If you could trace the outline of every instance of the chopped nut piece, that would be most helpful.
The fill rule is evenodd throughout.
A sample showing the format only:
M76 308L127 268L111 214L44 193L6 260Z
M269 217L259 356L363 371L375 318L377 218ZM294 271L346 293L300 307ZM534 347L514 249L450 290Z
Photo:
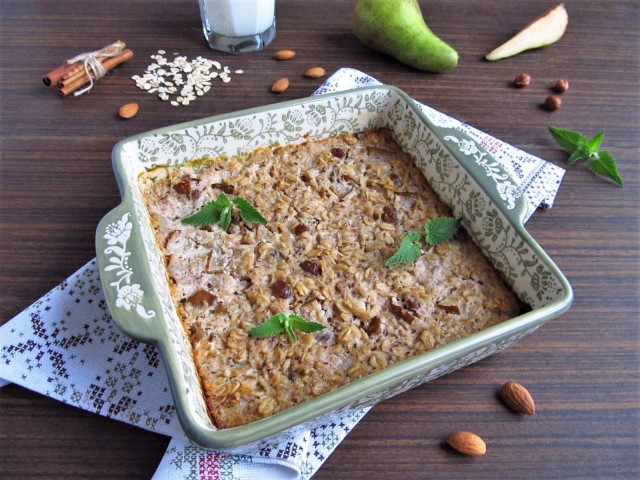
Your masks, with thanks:
M416 311L420 308L420 303L415 300L416 299L408 298L405 302L406 304L411 310Z
M390 302L389 308L392 313L398 317L404 320L410 324L415 320L415 317L401 306Z
M436 304L436 308L437 307L445 311L459 315L460 313L459 307L456 305L454 305Z
M205 290L199 290L188 299L189 303L196 307L201 307L207 304L212 304L216 300L216 296Z
M219 302L216 308L216 313L221 314L227 314L228 312L227 308L220 302Z
M217 189L219 189L228 194L233 194L235 189L234 190L234 186L226 183L213 183L211 186Z
M379 335L381 331L381 327L382 323L380 318L376 316L372 319L370 321L366 328L366 330L369 335L370 336L374 336Z

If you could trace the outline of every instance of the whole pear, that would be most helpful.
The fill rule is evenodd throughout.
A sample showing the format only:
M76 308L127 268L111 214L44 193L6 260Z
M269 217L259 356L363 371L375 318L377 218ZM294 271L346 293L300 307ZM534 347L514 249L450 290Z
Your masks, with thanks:
M444 71L456 67L458 60L458 54L454 49L435 35L425 23L417 0L358 0L354 10L352 19L355 34L364 44L374 49L390 55L400 61L419 70L434 72Z

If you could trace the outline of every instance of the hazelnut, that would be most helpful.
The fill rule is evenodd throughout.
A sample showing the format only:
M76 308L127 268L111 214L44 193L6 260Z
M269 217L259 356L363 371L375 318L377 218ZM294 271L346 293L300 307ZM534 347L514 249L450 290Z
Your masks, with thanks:
M561 98L555 95L551 95L546 98L544 105L546 109L550 111L554 111L558 110L561 106L562 102Z
M560 93L566 92L569 88L569 83L567 79L558 79L553 89L557 92Z
M522 88L527 86L530 84L531 78L529 74L525 73L522 73L516 77L514 81L515 86Z

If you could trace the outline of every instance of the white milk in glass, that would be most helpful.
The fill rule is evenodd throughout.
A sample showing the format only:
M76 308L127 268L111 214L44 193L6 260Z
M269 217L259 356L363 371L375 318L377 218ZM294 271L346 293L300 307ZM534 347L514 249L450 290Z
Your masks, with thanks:
M209 21L211 27L214 32L230 37L239 37L259 34L267 30L273 24L275 9L275 0L205 0L206 7L210 13Z
M275 0L200 0L200 6L204 32L211 47L220 50L236 53L259 50L265 47L275 36Z

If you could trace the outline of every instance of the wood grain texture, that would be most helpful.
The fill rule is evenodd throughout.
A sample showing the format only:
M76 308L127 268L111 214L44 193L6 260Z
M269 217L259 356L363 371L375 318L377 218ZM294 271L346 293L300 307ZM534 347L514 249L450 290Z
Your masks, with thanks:
M505 1L437 0L420 1L429 27L460 51L460 66L448 73L436 75L417 72L361 45L351 32L350 15L354 2L331 0L277 0L278 34L264 53L230 57L208 49L203 40L196 0L98 1L0 0L0 323L4 323L94 256L94 229L104 214L120 202L110 163L110 150L119 139L139 132L184 121L309 95L323 80L302 77L309 67L321 65L330 73L343 66L356 67L405 90L411 96L532 153L562 166L567 156L556 147L546 129L549 124L593 134L606 129L604 145L617 159L626 184L623 190L596 178L581 164L569 169L552 210L536 212L527 228L571 280L577 297L571 310L505 352L376 406L345 440L317 474L318 479L530 478L629 479L640 475L639 342L639 185L640 65L639 3L633 0L611 2L566 0L571 23L559 44L494 63L483 62L481 57L553 4L542 0ZM12 385L0 390L0 478L128 478L151 478L169 440L165 438L73 408ZM175 108L137 89L129 77L142 72L157 49L214 59L246 72L185 108ZM135 57L99 82L88 96L63 99L42 85L40 77L76 53L97 48L121 38L135 51ZM539 409L533 417L522 418L508 411L495 396L501 384L514 379L529 388ZM444 440L455 430L471 430L487 440L488 453L481 458L467 459L445 447ZM572 82L561 110L550 114L539 107L558 77ZM133 100L141 105L137 116L127 121L117 117L118 107ZM289 90L277 96L269 91L272 82L285 75L292 81ZM521 91L508 84L522 71L531 74L532 84ZM275 63L273 53L284 48L297 51L295 59Z

